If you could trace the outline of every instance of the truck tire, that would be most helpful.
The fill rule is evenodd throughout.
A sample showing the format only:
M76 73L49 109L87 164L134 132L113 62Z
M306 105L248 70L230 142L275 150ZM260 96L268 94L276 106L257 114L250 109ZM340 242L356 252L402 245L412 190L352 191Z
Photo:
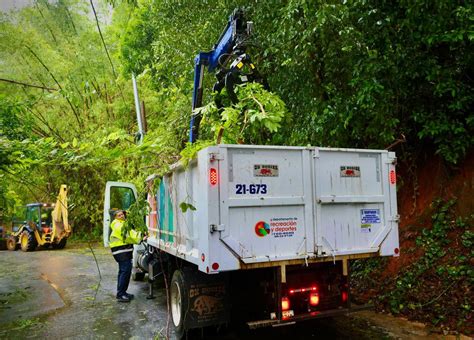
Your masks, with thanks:
M175 328L175 332L176 338L181 339L183 338L187 330L185 326L185 316L187 312L189 298L184 279L184 272L179 269L174 271L170 286L170 300L172 321Z
M61 249L65 248L65 247L67 243L67 238L63 238L57 243L52 243L52 248L55 249Z
M21 250L25 252L27 252L35 250L37 243L33 232L29 232L28 230L24 230L21 234L20 236L20 240Z
M20 248L19 247L16 237L12 236L8 237L6 245L8 250L13 251L14 251Z

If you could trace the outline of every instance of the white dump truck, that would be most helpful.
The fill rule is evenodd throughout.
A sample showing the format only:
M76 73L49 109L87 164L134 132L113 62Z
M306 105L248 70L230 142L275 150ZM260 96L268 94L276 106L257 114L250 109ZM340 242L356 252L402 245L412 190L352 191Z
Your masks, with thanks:
M163 272L168 281L172 319L178 338L188 329L244 320L251 328L281 325L307 319L343 314L351 311L350 296L349 261L363 258L399 255L398 222L396 192L395 153L382 150L338 149L334 148L238 145L217 145L199 151L197 158L185 166L176 163L164 176L150 176L147 180L149 188L157 188L147 194L151 210L146 219L149 234L146 250L138 252L135 273L148 273L151 280ZM105 194L104 221L104 245L108 244L109 227L113 210L127 208L137 195L135 187L130 183L108 182Z

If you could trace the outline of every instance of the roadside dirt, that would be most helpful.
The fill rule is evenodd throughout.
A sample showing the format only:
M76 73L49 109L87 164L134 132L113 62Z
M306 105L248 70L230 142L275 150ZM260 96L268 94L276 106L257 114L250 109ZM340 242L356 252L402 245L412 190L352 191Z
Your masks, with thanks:
M472 249L464 239L468 232L473 233L474 195L474 152L471 152L462 163L456 166L447 166L439 156L424 154L415 159L400 161L398 168L398 211L401 217L399 226L400 244L400 257L378 259L378 266L364 268L369 273L364 280L359 280L353 288L354 295L361 304L373 300L379 310L393 312L413 320L430 323L435 327L438 332L450 334L461 333L472 335L474 331L472 320L472 303L474 295L472 288ZM448 202L455 202L443 214L449 217L434 219ZM402 281L411 276L416 276L416 280L408 283ZM463 220L464 226L457 225L457 219ZM420 263L429 263L422 269ZM460 275L454 274L453 270L458 270ZM383 299L377 299L381 296L390 297Z
M433 333L430 327L422 323L409 321L405 318L391 316L386 314L378 313L371 311L361 311L354 315L354 318L364 320L373 326L371 327L378 327L384 329L388 337L396 339L418 339L423 340L434 339L455 339L468 340L472 338L462 335L455 336L453 335L444 335Z
M83 245L73 245L61 251L45 250L29 253L4 251L0 252L0 267L5 269L0 272L0 339L33 338L148 339L165 339L167 320L165 289L155 288L155 300L146 300L148 286L143 282L132 282L129 291L135 295L135 300L128 305L115 302L116 264L108 251L99 245L93 246L94 256L88 247ZM255 331L229 329L218 331L192 332L188 338L213 339L300 339L317 338L340 339L408 339L423 338L437 339L423 325L412 323L402 319L366 311L356 313L348 317L310 321L286 327L263 329Z

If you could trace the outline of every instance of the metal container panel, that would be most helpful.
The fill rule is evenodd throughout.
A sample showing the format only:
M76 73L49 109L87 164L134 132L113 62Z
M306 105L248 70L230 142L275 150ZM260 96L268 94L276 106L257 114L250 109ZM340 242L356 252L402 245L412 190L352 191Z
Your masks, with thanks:
M314 179L316 226L316 243L318 247L318 254L324 256L331 256L378 252L382 243L391 232L398 235L398 229L395 223L398 217L396 211L396 202L392 201L391 193L395 191L395 186L389 183L390 171L395 160L394 154L383 150L368 150L315 148L314 155ZM394 251L398 246L398 240L394 243L390 254L394 255Z
M382 255L397 255L394 248L398 248L398 219L396 203L396 186L393 182L395 155L384 150L367 150L266 146L220 145L201 150L196 160L186 167L177 164L162 179L156 196L159 234L149 240L150 244L197 265L201 271L209 273L239 269L242 263L249 264L300 259L318 258L378 252ZM184 202L192 205L196 210L181 211L180 206ZM210 181L213 175L217 182Z
M308 238L312 233L313 220L311 203L312 199L310 163L310 151L305 148L229 146L222 150L223 157L222 164L220 193L221 199L220 211L223 228L220 239L245 263L301 258L308 256L308 249L312 250L314 246L307 241L312 242L313 238Z

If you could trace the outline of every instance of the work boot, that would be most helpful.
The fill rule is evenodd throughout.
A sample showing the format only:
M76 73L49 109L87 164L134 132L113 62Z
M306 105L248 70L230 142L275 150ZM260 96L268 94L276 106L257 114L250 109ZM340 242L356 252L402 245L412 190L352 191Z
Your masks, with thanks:
M117 296L117 301L120 302L129 302L131 301L131 297L130 299L127 295L123 295L121 296Z
M130 300L134 299L134 295L133 294L125 293L125 294Z

